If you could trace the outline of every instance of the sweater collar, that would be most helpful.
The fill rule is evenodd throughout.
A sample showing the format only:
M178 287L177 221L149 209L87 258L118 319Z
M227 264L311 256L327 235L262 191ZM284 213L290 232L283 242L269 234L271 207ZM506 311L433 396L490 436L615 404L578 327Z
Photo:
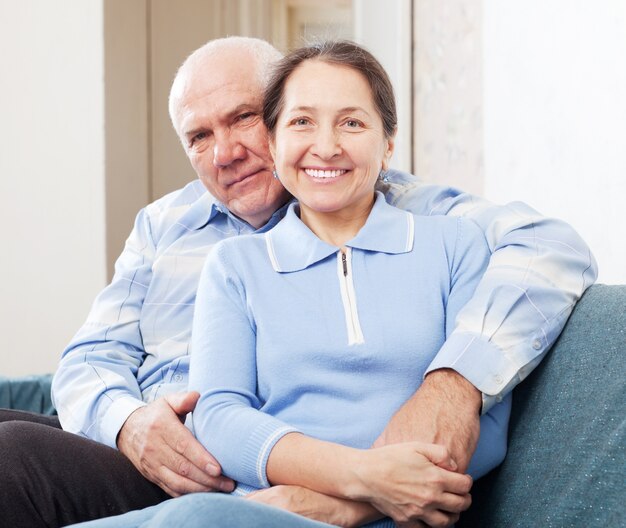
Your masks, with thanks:
M304 269L336 253L340 248L329 244L321 240L300 220L298 204L293 202L289 207L285 216L274 228L265 234L267 249L274 270L278 272L292 272ZM412 215L387 204L384 197L380 192L376 192L375 203L366 222L354 238L348 241L345 246L362 250L396 254L409 252L413 249L414 231L414 219Z

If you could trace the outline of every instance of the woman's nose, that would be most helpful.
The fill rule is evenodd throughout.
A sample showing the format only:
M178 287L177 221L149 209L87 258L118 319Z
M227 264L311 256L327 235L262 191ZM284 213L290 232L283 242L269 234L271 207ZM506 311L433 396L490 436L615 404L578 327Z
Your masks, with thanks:
M311 148L311 152L320 158L325 160L330 159L342 153L340 137L334 128L329 127L319 129L314 138L314 142Z

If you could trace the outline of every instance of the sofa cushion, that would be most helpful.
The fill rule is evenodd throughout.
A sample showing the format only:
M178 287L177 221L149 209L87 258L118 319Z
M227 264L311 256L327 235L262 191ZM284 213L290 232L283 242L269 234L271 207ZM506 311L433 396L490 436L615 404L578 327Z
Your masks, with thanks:
M626 496L625 460L626 436L626 286L597 285L590 288L577 305L561 336L547 357L528 378L514 391L507 458L501 466L476 483L472 492L473 505L462 517L458 527L588 527L623 526Z
M0 376L0 408L4 408L34 412L44 414L56 414L51 399L51 386L52 374L38 376L10 377Z

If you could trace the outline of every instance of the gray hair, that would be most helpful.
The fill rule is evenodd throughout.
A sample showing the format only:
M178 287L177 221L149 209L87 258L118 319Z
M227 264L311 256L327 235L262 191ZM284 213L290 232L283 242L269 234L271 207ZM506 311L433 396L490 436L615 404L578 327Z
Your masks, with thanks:
M176 130L177 125L175 88L181 83L184 77L202 66L208 59L217 54L230 50L235 50L249 53L256 63L258 80L260 89L264 90L271 76L273 65L284 55L266 41L261 39L237 36L214 39L197 49L188 56L179 68L173 81L169 96L168 106L170 118Z

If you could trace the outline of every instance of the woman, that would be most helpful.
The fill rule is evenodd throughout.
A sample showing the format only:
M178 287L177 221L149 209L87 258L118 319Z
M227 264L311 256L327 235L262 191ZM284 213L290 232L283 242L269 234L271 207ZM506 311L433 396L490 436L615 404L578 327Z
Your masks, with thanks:
M391 83L379 63L365 50L348 42L332 42L296 50L282 60L266 92L264 114L277 176L298 201L291 204L283 220L270 232L226 240L216 246L205 264L196 302L189 388L202 394L192 418L195 435L220 462L224 473L239 483L235 495L275 485L297 485L345 501L357 501L357 515L345 524L395 525L386 515L397 521L423 521L433 526L449 526L469 504L470 477L458 474L440 447L415 442L368 450L396 410L418 389L426 369L452 329L457 312L470 297L490 255L481 231L469 222L445 217L417 217L389 206L374 188L393 151L396 117ZM186 525L235 526L245 522L252 526L279 524L310 526L304 518L273 519L269 508L213 493L179 498L152 509L157 513L148 526ZM481 438L469 472L479 477L504 458L509 401L493 408L481 421ZM436 496L437 510L422 511L418 506L425 495ZM219 510L230 510L236 517L209 517Z

